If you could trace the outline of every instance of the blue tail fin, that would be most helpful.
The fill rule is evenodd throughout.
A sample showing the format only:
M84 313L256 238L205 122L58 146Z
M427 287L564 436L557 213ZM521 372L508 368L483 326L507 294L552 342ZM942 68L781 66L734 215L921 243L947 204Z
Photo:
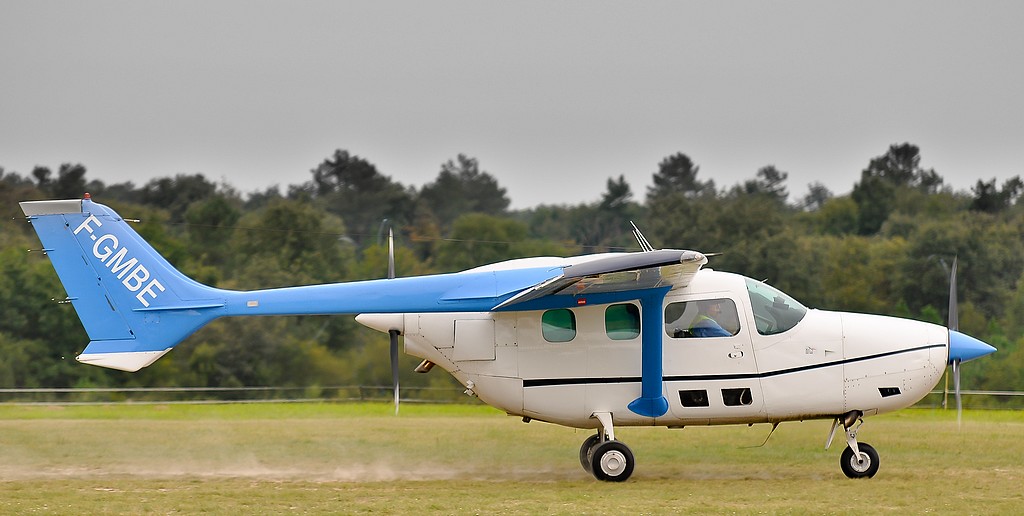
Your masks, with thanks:
M111 209L87 198L80 200L22 202L21 207L36 231L91 341L78 359L82 362L127 371L136 371L152 363L186 337L215 318L225 315L227 292L200 284L183 275L163 258Z

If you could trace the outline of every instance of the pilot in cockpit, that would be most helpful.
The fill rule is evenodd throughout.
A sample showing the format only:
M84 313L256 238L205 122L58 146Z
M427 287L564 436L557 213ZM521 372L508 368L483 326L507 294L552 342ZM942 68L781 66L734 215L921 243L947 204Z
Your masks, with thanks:
M721 300L713 300L700 303L698 308L699 312L692 322L689 331L690 335L697 337L726 337L732 335L719 324L718 319L722 313Z

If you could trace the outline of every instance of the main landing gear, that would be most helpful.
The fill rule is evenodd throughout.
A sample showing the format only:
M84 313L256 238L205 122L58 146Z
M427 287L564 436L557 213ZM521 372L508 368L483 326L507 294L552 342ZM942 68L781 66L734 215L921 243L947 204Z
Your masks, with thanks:
M580 461L584 470L591 473L599 480L617 482L625 481L631 476L635 461L631 450L622 442L615 440L613 427L610 413L595 413L594 415L600 422L598 432L585 440L580 449Z
M632 451L623 443L615 439L614 430L610 413L603 412L592 415L600 422L597 433L589 437L582 443L579 453L580 462L584 470L594 475L598 480L616 482L625 481L632 475L635 463ZM879 456L876 450L869 444L857 441L857 434L864 422L862 411L854 410L837 417L834 421L825 448L829 450L839 425L843 425L847 447L841 454L840 465L843 472L848 478L871 478L877 473L879 466Z
M846 440L848 445L841 455L840 464L843 473L850 478L870 478L875 475L879 467L879 456L876 450L870 445L866 443L858 443L857 438L858 429L863 425L862 411L853 410L837 418L833 423L829 438L826 445L826 450L830 447L838 426L841 422L845 430Z

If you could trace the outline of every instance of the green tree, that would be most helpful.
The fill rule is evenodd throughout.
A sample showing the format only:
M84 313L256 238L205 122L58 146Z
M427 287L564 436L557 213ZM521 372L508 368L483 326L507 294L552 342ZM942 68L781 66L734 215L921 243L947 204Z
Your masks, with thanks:
M851 197L857 205L858 221L858 234L867 235L877 233L892 211L895 200L895 186L881 177L870 175L865 173L859 183L855 184Z
M858 205L850 196L830 197L816 210L801 217L809 226L810 230L817 234L830 235L856 234L858 227Z
M713 180L702 181L697 178L699 169L686 154L678 153L661 160L657 173L652 176L653 186L648 188L646 204L650 231L644 231L648 238L665 243L665 247L682 247L710 252L720 250L718 237L708 237L708 230L714 230L714 220L719 203Z
M747 195L765 196L778 202L784 204L788 196L788 192L785 183L788 173L779 170L773 165L768 165L758 170L755 179L746 181L742 185L735 188L733 192L741 192Z
M443 271L457 271L515 258L535 256L564 256L566 248L549 242L527 239L527 224L510 219L478 213L469 213L458 218L453 225L451 237L439 245L436 261L437 268Z
M45 193L48 197L62 199L72 199L81 198L87 192L86 169L82 164L63 163L59 168L57 177L53 178L52 172L48 167L40 166L33 167L32 175L36 180L36 187Z
M361 245L377 242L382 221L388 219L395 228L401 228L411 222L414 206L412 195L399 183L380 173L373 164L344 150L338 149L332 155L311 171L313 176L311 189L318 202L332 213L341 217L349 231L348 237Z
M479 213L495 216L505 214L510 203L505 190L491 174L480 170L478 161L463 154L459 154L456 161L450 160L444 163L436 179L422 188L419 193L419 202L425 205L443 228L450 226L459 216L471 213Z
M0 363L12 372L7 377L14 387L71 387L84 377L103 377L109 372L83 370L72 360L85 346L89 340L71 304L64 302L66 294L47 258L41 253L25 253L25 247L0 249L0 335L6 335L0 354ZM32 246L38 248L38 242Z
M813 245L822 252L820 277L821 289L812 302L823 308L838 310L882 314L889 314L898 305L899 295L897 278L902 277L902 257L906 255L907 242L900 238L888 239L870 238L853 235L845 236L816 238Z
M625 248L634 248L638 245L632 234L631 221L639 223L643 211L641 206L632 201L632 189L621 174L617 179L611 178L607 179L606 190L600 201L589 210L583 208L577 211L574 221L579 244L594 250L621 250Z
M653 185L648 188L647 197L648 205L659 198L666 197L681 196L685 198L693 198L715 193L715 186L713 180L701 181L697 179L699 168L688 156L682 153L677 153L664 159L659 164L658 170L652 177Z
M815 211L821 209L827 201L833 198L833 193L823 184L817 181L808 185L808 192L800 202L799 206L803 209L810 211Z
M772 270L780 270L781 265L767 265L786 250L774 248L770 243L785 230L788 211L777 196L763 193L747 194L733 189L733 193L713 204L712 208L705 215L706 225L698 229L704 250L724 252L716 262L719 268L762 277Z
M232 245L236 266L230 283L243 288L263 288L338 281L344 278L353 254L351 242L347 240L344 225L337 217L303 202L292 200L278 200L255 212L245 214L238 223L249 230L236 232Z
M972 191L974 195L970 205L970 210L995 213L1008 209L1018 198L1024 188L1024 184L1018 175L1005 181L1002 190L996 187L994 178L988 182L978 180Z
M170 216L170 222L175 223L184 222L184 215L190 205L195 202L213 196L217 190L217 185L209 181L201 174L179 174L172 178L156 178L147 183L141 190L141 200L145 204L166 210Z
M231 250L224 243L230 241L241 215L237 199L229 199L226 195L216 194L205 199L199 200L190 205L186 211L184 218L187 223L188 249L193 256L198 256L197 260L208 266L221 266L228 262Z
M920 167L920 151L918 147L908 143L891 145L885 154L871 160L867 168L862 171L861 180L855 184L851 196L858 206L858 232L863 235L876 234L897 206L898 190L914 188L926 193L937 193L942 185L942 179L931 169L925 170Z
M423 261L428 262L434 257L437 247L441 241L442 237L441 229L436 219L428 207L422 203L416 203L415 212L413 224L408 229L408 239L418 258Z
M902 291L901 296L915 312L925 305L945 307L949 288L949 265L955 255L959 257L959 284L961 291L961 307L966 303L974 304L986 319L1000 318L1010 301L1012 289L1024 270L1024 250L1019 228L991 216L964 212L953 222L941 220L923 221L908 239L909 247L900 255L903 260L900 282L895 283Z

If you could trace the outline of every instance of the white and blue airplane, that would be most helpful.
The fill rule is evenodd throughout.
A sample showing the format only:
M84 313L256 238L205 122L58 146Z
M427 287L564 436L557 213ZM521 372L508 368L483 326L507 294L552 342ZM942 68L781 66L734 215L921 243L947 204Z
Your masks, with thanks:
M630 477L635 463L631 450L614 436L616 427L754 424L817 419L833 420L828 445L841 424L848 444L841 457L841 468L849 478L872 477L880 465L876 450L856 437L865 417L908 407L923 398L936 385L948 364L953 366L955 388L959 395L959 364L996 351L992 346L954 330L928 323L891 317L810 309L768 284L735 274L704 269L708 256L691 250L654 250L636 230L643 252L596 254L567 258L541 257L506 261L456 273L249 291L230 291L199 284L175 269L114 211L86 196L82 199L21 202L22 209L36 231L91 341L77 359L83 363L134 372L153 363L192 333L216 318L230 316L357 314L356 321L392 336L392 365L395 372L398 334L404 336L405 352L424 360L418 370L442 366L480 400L526 421L536 420L597 431L582 444L579 455L583 468L600 480L623 481Z

